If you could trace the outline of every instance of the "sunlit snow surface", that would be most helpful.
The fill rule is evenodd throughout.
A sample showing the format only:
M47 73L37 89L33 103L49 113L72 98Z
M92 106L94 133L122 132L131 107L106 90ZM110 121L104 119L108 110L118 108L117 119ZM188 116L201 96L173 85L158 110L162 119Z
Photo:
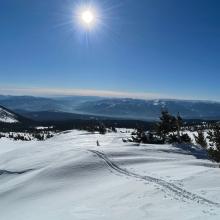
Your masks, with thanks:
M17 123L18 121L15 117L15 115L11 113L0 107L0 122L9 123Z
M80 131L73 131L58 135L44 142L15 142L5 138L0 139L0 219L5 220L102 220L133 220L156 219L161 220L184 219L220 219L220 171L218 165L207 160L204 152L198 148L182 147L175 147L168 145L144 145L138 146L134 144L124 143L120 139L130 134L120 133L111 133L104 136ZM95 146L98 139L101 147Z

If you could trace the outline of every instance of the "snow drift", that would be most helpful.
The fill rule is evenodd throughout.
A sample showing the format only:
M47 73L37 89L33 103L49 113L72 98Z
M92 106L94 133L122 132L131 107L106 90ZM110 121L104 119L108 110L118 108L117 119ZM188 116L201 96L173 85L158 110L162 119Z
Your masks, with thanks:
M67 133L63 133L44 142L16 142L6 139L0 139L0 207L1 219L8 220L24 220L28 219L35 220L65 220L80 219L109 220L126 219L130 220L157 219L220 219L220 175L218 164L209 161L202 149L196 147L163 145L139 145L124 143L120 140L125 137L126 133L112 133L102 136L98 134L90 134L86 132L72 131ZM95 146L98 139L101 147Z

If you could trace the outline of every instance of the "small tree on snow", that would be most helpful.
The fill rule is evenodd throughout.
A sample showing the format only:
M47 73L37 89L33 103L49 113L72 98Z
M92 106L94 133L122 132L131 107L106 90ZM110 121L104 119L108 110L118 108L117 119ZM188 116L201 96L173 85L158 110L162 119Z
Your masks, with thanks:
M179 112L176 118L177 131L177 135L179 139L180 137L180 132L181 128L183 125L183 120L181 116L180 117L180 113Z
M175 117L170 114L169 113L167 110L162 110L161 114L160 121L157 126L157 131L158 133L165 142L165 140L168 134L174 132L178 130L177 125L177 121Z
M107 130L104 124L102 123L100 123L99 127L98 131L99 129L99 133L103 135L107 133Z
M139 127L136 131L132 132L132 142L139 143L139 144L142 143L146 143L146 138L147 140L146 134L144 130L145 129L140 128Z
M214 160L218 162L220 162L220 127L219 125L215 125L213 129L208 132L208 138L210 142L212 147L210 149L209 147L208 153L209 151L209 156Z
M208 145L203 131L202 130L198 130L200 131L197 131L197 135L194 135L196 143L202 147L205 148L207 148Z
M190 137L186 134L180 134L181 128L183 124L183 120L178 112L178 114L176 117L172 115L166 110L162 110L161 114L160 121L157 125L157 134L162 138L163 142L172 143L191 143L191 141Z

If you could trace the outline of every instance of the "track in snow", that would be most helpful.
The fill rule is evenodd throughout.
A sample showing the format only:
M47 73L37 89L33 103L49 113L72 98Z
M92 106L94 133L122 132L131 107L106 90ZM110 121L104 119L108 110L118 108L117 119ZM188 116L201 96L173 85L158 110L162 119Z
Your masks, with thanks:
M12 171L4 170L0 170L0 175L8 174L11 175L18 175L26 173L32 171L32 169L28 169L30 170L16 171Z
M100 158L105 161L105 162L108 166L109 167L119 173L127 176L132 177L154 183L168 190L176 195L180 198L185 199L202 204L210 205L220 207L220 204L207 199L200 196L196 194L190 192L172 183L167 182L167 181L149 176L143 176L127 170L120 167L111 161L105 154L95 150L89 150L90 152L94 154Z

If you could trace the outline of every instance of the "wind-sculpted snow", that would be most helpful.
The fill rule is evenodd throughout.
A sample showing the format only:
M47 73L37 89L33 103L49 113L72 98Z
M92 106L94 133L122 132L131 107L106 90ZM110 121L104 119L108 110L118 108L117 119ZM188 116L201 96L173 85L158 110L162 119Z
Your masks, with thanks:
M191 147L164 145L137 145L130 143L123 143L122 138L130 137L130 133L109 133L105 135L94 134L81 131L70 131L56 135L52 138L42 142L36 141L23 142L0 138L0 219L5 220L90 220L141 220L145 219L160 220L198 220L219 220L220 214L220 171L217 164L208 160L202 150L195 147ZM100 146L95 145L98 139Z
M220 204L209 200L190 192L184 189L179 187L172 183L170 183L161 179L156 178L149 176L143 176L133 172L129 171L126 169L121 168L111 161L105 154L95 150L91 150L89 151L95 154L100 158L104 160L109 167L117 172L125 175L143 180L150 182L155 183L164 188L172 192L179 197L199 203L217 206L218 207L220 207Z

